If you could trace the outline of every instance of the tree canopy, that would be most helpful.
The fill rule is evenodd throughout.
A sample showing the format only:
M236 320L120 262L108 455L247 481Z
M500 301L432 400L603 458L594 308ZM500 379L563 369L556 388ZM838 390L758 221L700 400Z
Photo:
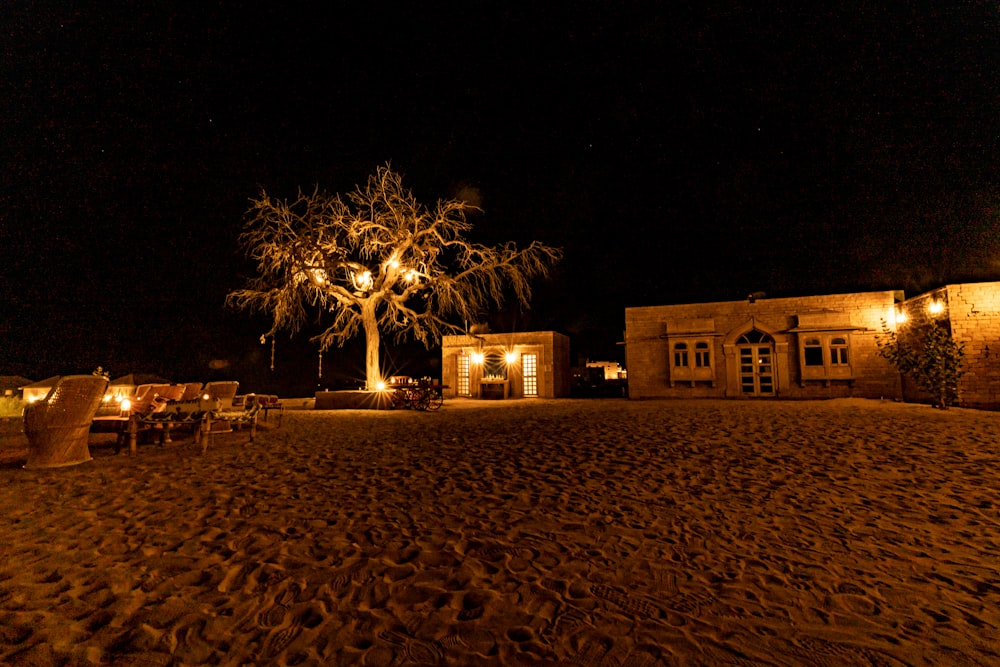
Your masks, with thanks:
M317 187L309 194L300 190L295 201L275 199L262 190L249 209L241 243L256 264L258 273L245 288L231 292L226 299L232 307L265 313L272 318L271 335L284 328L297 333L307 322L311 312L330 323L315 339L323 350L335 344L340 346L363 331L366 339L366 379L369 390L380 382L379 347L383 331L399 340L409 335L429 346L444 334L462 332L466 323L476 321L511 294L524 308L530 304L532 279L548 276L551 267L563 257L561 249L535 241L522 249L511 243L492 247L471 242L465 236L472 228L466 213L477 208L458 199L439 199L433 209L421 205L403 185L401 176L386 164L348 195L330 194Z

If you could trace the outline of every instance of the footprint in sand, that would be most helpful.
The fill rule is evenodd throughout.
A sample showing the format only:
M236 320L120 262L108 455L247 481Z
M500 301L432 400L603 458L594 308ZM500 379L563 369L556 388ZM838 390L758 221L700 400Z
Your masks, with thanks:
M483 656L491 655L496 645L495 635L484 629L459 626L454 633L445 638L442 643L463 652L468 652Z
M507 557L529 561L535 556L534 552L528 548L495 544L491 545L487 544L480 547L474 551L477 555L485 560L492 562L500 561Z
M655 667L661 664L660 660L653 654L643 650L638 649L630 652L622 662L620 667Z
M382 646L375 646L368 649L362 657L360 664L364 667L389 667L395 663L395 652L390 648Z
M801 657L804 663L813 664L826 664L875 665L889 667L902 664L881 651L829 641L820 638L802 637L795 642L801 645L803 650L792 649L790 653Z
M386 643L400 648L410 660L418 664L427 665L442 664L444 655L442 649L434 643L418 640L392 630L385 630L379 633L378 638Z
M301 627L295 625L289 627L274 631L268 636L264 644L263 651L263 657L269 661L273 660L286 650L289 645L296 639L301 632Z
M290 605L294 604L302 590L301 586L295 582L291 582L285 589L278 593L272 604L261 612L258 617L258 622L262 627L271 628L275 628L281 624L289 610Z
M487 603L491 600L491 596L481 592L473 591L465 593L462 597L462 606L457 615L458 620L463 621L469 621L477 619L483 616Z
M625 594L607 585L601 584L594 584L591 589L592 593L597 597L615 605L638 620L661 620L668 615L665 611L650 601L637 596Z
M572 638L571 642L577 646L577 654L573 660L574 664L578 664L587 667L600 667L604 664L605 656L607 656L613 647L613 641L609 638L601 636L578 635Z

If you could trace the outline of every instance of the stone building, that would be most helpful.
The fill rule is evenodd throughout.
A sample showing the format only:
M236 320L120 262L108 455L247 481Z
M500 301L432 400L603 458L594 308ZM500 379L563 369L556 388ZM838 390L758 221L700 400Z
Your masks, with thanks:
M879 355L875 337L884 321L894 326L897 305L903 300L901 291L872 292L772 299L751 297L738 301L627 308L625 338L630 397L636 399L671 397L780 397L788 398L869 397L898 397L901 393L899 374Z
M550 331L536 332L454 335L444 336L442 340L442 383L448 387L444 390L445 397L462 397L494 399L539 397L544 399L569 396L571 379L569 338L564 335Z
M1000 282L949 285L905 300L901 290L772 299L750 297L740 301L626 308L626 356L631 398L687 397L889 398L920 402L929 400L912 381L902 376L878 354L876 336L885 325L899 332L935 319L948 328L956 342L964 346L963 376L959 384L959 406L1000 410Z

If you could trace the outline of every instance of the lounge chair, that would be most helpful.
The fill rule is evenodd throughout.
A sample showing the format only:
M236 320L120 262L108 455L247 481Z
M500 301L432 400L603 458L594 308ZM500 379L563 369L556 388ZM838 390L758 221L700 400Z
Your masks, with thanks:
M202 382L189 382L184 384L185 388L184 394L177 400L188 401L198 399L202 397Z
M119 431L119 438L116 444L116 454L124 443L126 433L128 436L130 453L134 454L136 450L135 445L138 432L151 431L155 430L160 432L160 444L170 441L169 434L169 429L164 429L160 423L153 417L164 412L168 406L178 401L185 394L186 384L146 384L138 386L124 428Z
M200 443L208 426L208 416L214 410L219 408L219 400L198 398L191 400L182 400L166 402L161 410L133 415L128 424L129 451L133 455L137 453L138 436L140 432L158 432L160 447L170 442L172 432L185 428L190 429L194 434L196 443Z
M131 415L144 415L161 410L165 407L167 400L164 396L165 393L170 393L173 385L167 384L144 384L138 386L134 397L132 398L130 411Z
M61 376L44 398L26 406L24 413L24 428L29 444L29 455L25 468L45 468L71 466L91 460L88 444L91 423L108 387L108 380L100 376L88 375Z
M203 391L203 397L210 399L218 399L221 403L222 409L231 409L238 389L239 381L213 381L205 384Z
M248 427L250 431L249 443L253 443L255 438L258 414L261 408L260 404L252 402L239 407L225 408L210 411L206 414L201 434L202 454L206 452L213 435L226 433Z

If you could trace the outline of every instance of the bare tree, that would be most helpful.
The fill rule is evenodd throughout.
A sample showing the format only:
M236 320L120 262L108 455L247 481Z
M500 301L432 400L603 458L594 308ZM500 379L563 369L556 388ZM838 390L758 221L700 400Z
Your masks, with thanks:
M268 336L281 329L300 330L312 309L332 316L332 323L314 339L323 351L334 344L340 346L363 330L366 342L366 384L372 390L380 383L379 349L382 332L393 334L398 341L410 334L428 347L445 333L462 332L461 322L477 321L491 305L501 304L509 289L523 307L528 305L531 295L530 279L547 276L552 265L562 258L561 250L535 241L520 250L511 242L494 248L472 243L464 237L472 227L465 214L474 207L460 200L439 200L433 211L419 204L410 191L403 189L401 176L385 165L345 198L315 189L310 195L300 191L295 202L271 198L262 190L260 198L253 200L241 241L249 256L257 262L258 274L247 287L228 294L228 305L271 315L273 324Z

